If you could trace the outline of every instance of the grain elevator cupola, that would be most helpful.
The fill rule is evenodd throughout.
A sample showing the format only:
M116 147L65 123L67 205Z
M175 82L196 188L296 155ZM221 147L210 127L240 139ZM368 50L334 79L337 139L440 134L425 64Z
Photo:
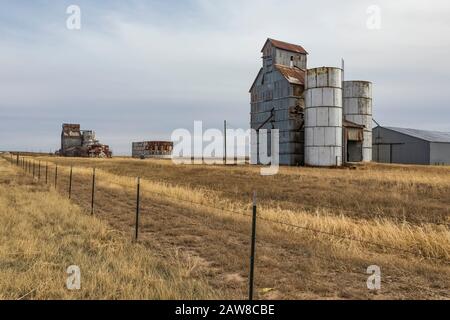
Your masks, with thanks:
M261 51L263 56L263 68L270 72L273 65L279 65L292 68L295 67L302 69L306 69L307 61L307 53L305 49L299 45L292 44L268 38Z

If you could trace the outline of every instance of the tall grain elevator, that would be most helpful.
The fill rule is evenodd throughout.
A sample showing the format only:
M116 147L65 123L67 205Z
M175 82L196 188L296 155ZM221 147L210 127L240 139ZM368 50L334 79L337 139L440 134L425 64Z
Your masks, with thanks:
M279 129L280 138L279 153L280 165L298 165L304 163L304 101L303 97L305 73L307 64L307 52L303 47L272 39L267 39L262 49L262 66L250 89L251 99L251 128L255 130L268 129L270 142L270 129ZM258 151L259 147L258 141L252 141L252 144L258 144ZM268 151L270 155L270 143L268 143Z
M344 81L344 69L332 67L307 68L307 53L304 47L268 38L262 49L262 66L250 89L251 99L251 128L257 131L264 129L268 129L268 142L263 144L258 140L251 140L252 148L270 155L270 129L278 129L280 134L279 149L280 165L340 166L348 162L366 162L372 160L372 83L365 81ZM260 163L259 159L251 161ZM269 150L260 150L265 147Z

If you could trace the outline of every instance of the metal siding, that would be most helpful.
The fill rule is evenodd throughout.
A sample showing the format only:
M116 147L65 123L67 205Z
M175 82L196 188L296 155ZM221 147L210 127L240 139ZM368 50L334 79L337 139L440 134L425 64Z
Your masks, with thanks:
M430 146L430 164L435 165L450 165L450 143L431 143Z
M276 68L272 68L270 73L268 67L263 67L263 70L257 79L251 93L251 129L280 129L280 164L285 165L296 165L303 162L304 146L304 135L302 127L303 119L303 115L301 110L296 111L297 104L301 108L304 104L302 90L294 90L294 85L289 82ZM275 116L262 126L272 114ZM293 96L294 92L301 95ZM277 51L273 49L272 54ZM264 77L264 83L261 82ZM269 149L270 143L267 144Z
M377 157L374 157L374 161L381 162L388 162L406 164L422 164L426 165L430 163L430 143L426 141L384 128L377 127L373 129L373 154ZM392 155L390 155L390 146L382 144L392 144ZM391 161L386 161L386 159L392 159Z
M293 57L293 65L301 69L306 69L306 55L304 54L297 53L286 51L282 49L276 49L275 58L275 63L278 64L284 65L290 67L291 61L291 57Z
M321 68L307 69L306 82L305 106L306 110L305 115L305 162L307 165L320 166L338 166L342 164L342 69L323 67Z
M343 96L343 110L345 119L360 125L364 125L363 143L361 151L359 148L353 148L353 152L361 152L362 161L372 161L372 83L365 81L344 81ZM352 156L353 160L358 157Z

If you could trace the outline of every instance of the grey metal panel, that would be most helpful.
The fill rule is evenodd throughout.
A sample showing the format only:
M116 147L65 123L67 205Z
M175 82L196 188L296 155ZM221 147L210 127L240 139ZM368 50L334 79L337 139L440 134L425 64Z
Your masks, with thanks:
M263 55L263 67L251 89L251 121L250 126L254 129L280 129L280 156L283 155L282 164L293 165L303 161L303 151L304 136L302 127L303 123L303 113L302 109L304 106L302 86L297 84L291 84L275 65L276 64L290 67L291 55L293 58L293 64L305 70L307 58L305 54L300 54L276 48L269 43L265 47ZM271 119L272 114L275 116Z
M392 153L391 155L393 163L416 164L429 164L430 155L429 150L430 145L427 143L417 142L419 143L411 143L399 145L392 145Z
M280 131L280 143L283 142L291 142L298 143L299 141L302 142L304 141L304 131Z
M287 142L289 143L281 143L280 141L279 149L279 153L282 154L303 154L304 146L303 144L299 143Z
M343 110L345 119L360 125L364 125L363 140L363 144L362 149L356 148L352 148L351 150L347 150L348 155L353 159L359 158L359 156L362 156L362 161L372 161L372 83L367 81L344 81L343 86ZM353 152L358 152L358 155L352 155Z
M307 70L306 82L305 87L309 89L315 88L332 87L342 89L342 70L338 68L324 67L316 68Z
M306 69L307 61L307 56L304 54L297 53L286 51L282 49L277 48L275 51L275 63L287 66L291 66L291 57L293 57L293 66L297 67L301 69Z
M450 165L450 143L431 143L430 146L430 164L435 165Z
M324 67L307 70L307 82L305 94L305 162L307 165L320 166L338 166L342 164L342 90L341 88L342 70L337 68Z
M253 129L269 129L267 130L274 129L278 129L281 131L297 131L301 130L302 121L299 119L292 119L290 120L273 122L269 122L264 125L265 126L259 127L264 123L262 122L252 122L251 126L252 126Z
M280 154L279 161L280 165L286 165L295 166L303 164L304 158L302 154Z
M359 141L350 141L348 144L347 152L348 154L348 160L351 162L358 162L362 161L363 156L363 152L362 143Z
M372 83L368 81L362 81L359 80L355 81L344 81L343 90L344 97L350 97L365 98L372 99Z
M391 161L390 149L390 145L374 145L373 148L373 157L374 161L382 163L390 163Z
M373 149L372 147L368 148L364 148L364 146L362 151L363 159L373 159Z
M426 165L430 163L430 143L426 141L404 134L381 127L377 127L373 129L373 152L374 156L373 160L379 162L387 162L409 164L422 164Z

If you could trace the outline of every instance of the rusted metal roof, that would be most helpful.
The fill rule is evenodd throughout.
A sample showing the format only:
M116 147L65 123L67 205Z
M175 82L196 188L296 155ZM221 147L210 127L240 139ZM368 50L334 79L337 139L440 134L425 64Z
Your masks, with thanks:
M173 141L159 141L153 140L151 141L147 141L133 142L136 144L140 144L157 145L173 145Z
M262 52L268 41L269 42L274 46L274 47L288 51L298 53L304 54L308 54L308 53L302 46L289 43L273 39L269 38L268 38L261 51Z
M305 77L305 70L295 67L288 67L283 65L275 64L275 67L291 84L304 85Z
M360 125L356 123L347 120L343 120L343 127L345 128L345 132L346 138L349 141L363 141L364 139L364 133L363 128L365 127L364 125Z
M362 128L366 127L364 125L360 125L356 123L346 120L343 120L343 126L347 128Z
M80 126L79 124L66 124L66 123L62 125L62 134L67 137L81 137Z

